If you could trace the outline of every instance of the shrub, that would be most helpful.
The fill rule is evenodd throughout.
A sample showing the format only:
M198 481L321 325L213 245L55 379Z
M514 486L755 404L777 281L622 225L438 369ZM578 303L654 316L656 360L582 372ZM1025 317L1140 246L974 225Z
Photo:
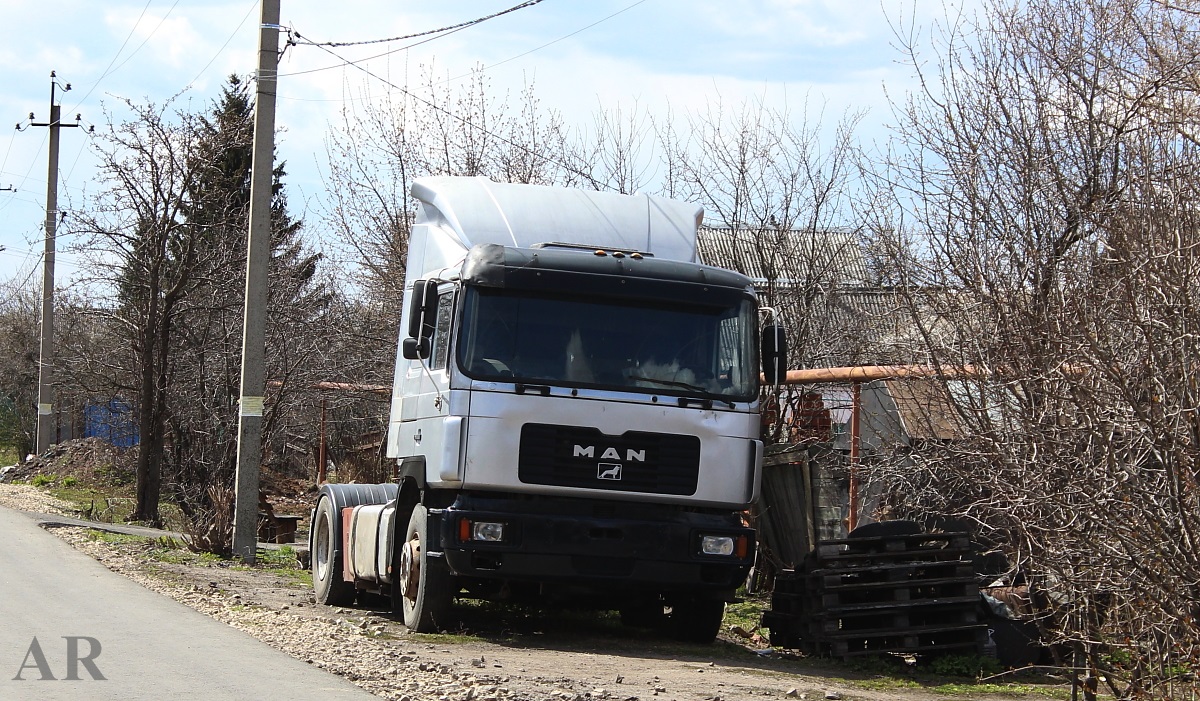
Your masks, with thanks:
M186 517L183 527L183 537L188 549L198 553L210 553L225 558L232 557L232 548L235 492L231 487L220 485L213 485L208 488L209 506L195 509L192 515Z

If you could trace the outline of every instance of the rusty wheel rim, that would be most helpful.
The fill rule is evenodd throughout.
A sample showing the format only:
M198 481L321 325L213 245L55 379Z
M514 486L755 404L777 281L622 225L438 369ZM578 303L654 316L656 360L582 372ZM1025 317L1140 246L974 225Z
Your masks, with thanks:
M414 533L404 545L401 556L400 586L402 595L409 601L416 601L419 586L420 570L420 556L421 548L419 536Z

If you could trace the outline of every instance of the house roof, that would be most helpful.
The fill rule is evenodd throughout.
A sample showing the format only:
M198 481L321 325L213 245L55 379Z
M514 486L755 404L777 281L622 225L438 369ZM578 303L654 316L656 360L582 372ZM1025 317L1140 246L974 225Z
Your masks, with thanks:
M926 297L941 294L938 290L881 286L873 273L858 233L849 228L827 228L812 230L781 230L770 228L701 227L697 235L698 256L703 263L738 271L753 281L764 304L776 309L783 324L789 328L795 352L792 357L803 366L812 367L914 362L914 349L923 348L920 330L913 321L914 308L928 328L936 321Z
M700 260L709 265L731 269L750 277L758 286L773 282L781 286L860 287L869 285L868 269L862 249L853 231L846 229L792 230L703 227L698 232L697 246Z

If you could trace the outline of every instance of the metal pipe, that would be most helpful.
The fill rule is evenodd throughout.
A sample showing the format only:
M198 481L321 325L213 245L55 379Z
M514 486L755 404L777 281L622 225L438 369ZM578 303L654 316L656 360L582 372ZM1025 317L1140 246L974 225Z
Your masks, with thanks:
M392 391L392 387L388 386L368 384L333 382L321 381L305 386L311 389L356 392L361 392L375 394L390 394ZM275 380L271 380L266 383L268 387L276 388L284 386L283 381Z
M941 368L921 365L889 365L885 366L861 366L788 370L784 384L803 384L861 382L867 382L877 380L911 377L970 377L987 374L973 366L966 366L954 368L948 367Z
M318 382L313 385L316 389L355 392L362 392L380 394L390 394L392 391L392 387L388 386L365 384L332 382L323 382Z

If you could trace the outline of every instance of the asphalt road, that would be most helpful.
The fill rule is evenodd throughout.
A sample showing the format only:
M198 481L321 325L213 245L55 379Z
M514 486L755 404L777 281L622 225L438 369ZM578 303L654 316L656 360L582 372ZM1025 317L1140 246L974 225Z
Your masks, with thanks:
M377 698L341 679L281 653L251 637L117 575L37 526L32 518L0 506L0 701L154 700L184 698L239 701L285 699L289 701L364 701Z

